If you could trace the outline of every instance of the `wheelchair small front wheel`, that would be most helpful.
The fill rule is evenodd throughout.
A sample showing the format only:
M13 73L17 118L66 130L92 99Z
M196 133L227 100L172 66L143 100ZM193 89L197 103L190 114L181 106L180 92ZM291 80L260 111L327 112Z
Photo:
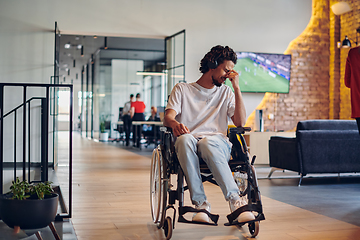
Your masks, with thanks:
M166 217L163 228L164 228L164 232L166 239L167 240L169 240L172 236L172 229L173 231L172 221L171 217Z
M252 238L256 237L258 235L259 231L259 221L255 221L257 222L252 222L248 224L249 231Z

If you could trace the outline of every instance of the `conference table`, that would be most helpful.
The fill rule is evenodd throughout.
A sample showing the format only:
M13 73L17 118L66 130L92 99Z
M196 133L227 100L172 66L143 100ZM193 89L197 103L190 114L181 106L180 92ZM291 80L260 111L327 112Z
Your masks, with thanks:
M163 126L163 123L160 121L132 121L132 125L141 125L139 126L146 125L151 125L155 127L158 126ZM136 126L135 131L135 133L133 133L133 141L135 146L141 149L141 144L137 145L137 138L140 138L141 140L142 128L141 126L139 129L140 130L138 133L138 129ZM117 124L122 125L123 125L123 121L118 121ZM154 138L156 138L156 131L154 128Z

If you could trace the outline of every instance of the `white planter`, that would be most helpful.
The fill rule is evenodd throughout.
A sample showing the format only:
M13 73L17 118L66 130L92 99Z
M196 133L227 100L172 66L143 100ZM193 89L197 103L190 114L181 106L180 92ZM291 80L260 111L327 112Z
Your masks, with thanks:
M105 133L100 133L100 136L99 141L102 141L107 142L108 140L108 132L103 132Z

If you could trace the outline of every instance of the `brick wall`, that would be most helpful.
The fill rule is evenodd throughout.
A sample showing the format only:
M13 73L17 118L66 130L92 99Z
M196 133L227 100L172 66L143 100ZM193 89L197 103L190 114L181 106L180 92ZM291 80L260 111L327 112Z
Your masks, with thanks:
M284 54L292 54L290 89L289 94L282 94L266 93L263 100L257 108L264 110L264 130L277 131L281 130L288 131L295 130L298 121L309 119L350 119L350 102L349 91L344 85L343 79L344 75L345 65L348 49L337 49L337 42L343 39L347 35L351 38L356 39L356 29L360 24L360 1L356 0L347 0L353 9L351 12L338 16L333 14L330 7L339 1L333 0L313 0L312 7L312 16L310 22L304 32L291 42ZM255 113L253 112L249 117L246 125L254 128L254 119ZM274 119L268 119L269 114L274 114Z

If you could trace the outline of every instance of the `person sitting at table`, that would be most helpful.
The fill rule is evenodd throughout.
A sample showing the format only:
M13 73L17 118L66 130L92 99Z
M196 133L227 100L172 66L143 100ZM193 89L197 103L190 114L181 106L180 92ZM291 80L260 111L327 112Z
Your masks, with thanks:
M162 121L159 119L161 118L157 116L157 108L154 106L152 106L151 109L151 114L148 119L147 121Z
M145 119L144 112L146 107L144 102L140 100L140 93L137 93L136 96L136 101L132 102L131 105L131 110L130 115L132 119L132 121L145 121ZM133 123L133 132L134 144L136 147L140 147L140 138L141 140L140 133L140 129L141 125L134 125Z
M160 128L161 127L152 125L148 124L150 125L144 125L143 129L143 135L147 141L149 143L150 143L157 140L159 137ZM151 109L151 114L147 121L152 122L152 121L159 122L161 121L159 117L157 115L157 108L154 106L152 106Z

